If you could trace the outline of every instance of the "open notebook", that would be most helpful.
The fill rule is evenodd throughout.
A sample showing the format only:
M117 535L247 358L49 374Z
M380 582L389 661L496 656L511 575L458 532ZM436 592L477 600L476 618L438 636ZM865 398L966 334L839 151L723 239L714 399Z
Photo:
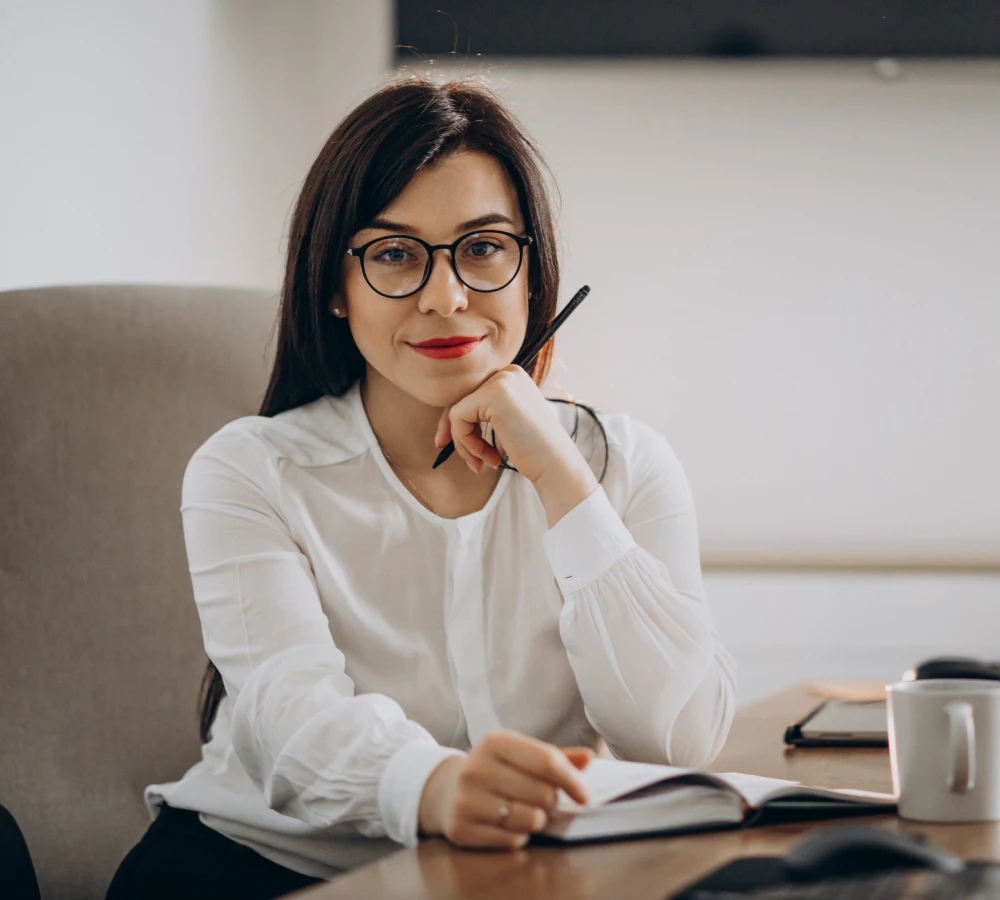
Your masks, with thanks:
M582 807L561 791L557 809L552 814L543 835L562 841L579 841L655 832L699 830L752 824L764 810L787 810L790 815L836 815L851 811L891 812L897 804L894 795L857 790L810 787L795 782L737 773L711 774L692 769L593 758L580 774L589 789L591 803Z

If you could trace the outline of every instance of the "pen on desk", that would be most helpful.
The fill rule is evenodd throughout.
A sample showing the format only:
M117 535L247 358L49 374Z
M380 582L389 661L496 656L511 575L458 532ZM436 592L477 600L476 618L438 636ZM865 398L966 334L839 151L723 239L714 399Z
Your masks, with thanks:
M524 350L514 359L513 364L525 367L533 361L567 318L589 293L591 288L585 284L573 297L565 307L550 324L538 340L532 345ZM449 458L455 450L454 442L450 441L441 451L431 467L435 469Z

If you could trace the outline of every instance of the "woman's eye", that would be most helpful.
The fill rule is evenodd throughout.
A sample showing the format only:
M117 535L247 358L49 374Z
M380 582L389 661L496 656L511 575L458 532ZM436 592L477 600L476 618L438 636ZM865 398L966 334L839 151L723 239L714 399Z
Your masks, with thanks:
M387 249L375 255L375 259L381 262L394 263L404 262L408 254L404 249L396 247Z
M492 254L493 251L500 249L495 244L484 241L480 241L467 246L466 251L477 257L484 257Z

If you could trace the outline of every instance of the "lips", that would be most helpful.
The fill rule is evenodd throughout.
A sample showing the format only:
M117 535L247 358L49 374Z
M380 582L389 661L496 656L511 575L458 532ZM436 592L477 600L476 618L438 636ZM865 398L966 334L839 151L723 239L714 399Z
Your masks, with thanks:
M485 336L474 338L440 338L418 344L411 344L412 349L417 353L430 359L445 360L455 359L466 356L474 352L485 339Z
M431 339L420 343L412 343L411 346L418 348L431 348L456 346L481 340L483 336L456 336L454 337L443 337Z

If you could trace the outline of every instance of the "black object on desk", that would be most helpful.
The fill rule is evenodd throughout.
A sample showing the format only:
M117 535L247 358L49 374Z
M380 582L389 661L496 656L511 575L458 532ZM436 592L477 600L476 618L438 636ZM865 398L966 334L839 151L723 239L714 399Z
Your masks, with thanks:
M888 747L888 731L886 705L884 701L864 702L829 700L821 703L807 714L803 719L788 726L785 731L784 741L787 745L802 747Z
M973 679L1000 680L1000 662L987 662L967 657L938 657L923 661L903 675L903 680L914 680L952 678Z
M888 747L887 715L885 701L867 702L828 700L815 707L803 719L788 726L785 731L784 742L789 745L799 747ZM967 657L936 657L925 660L903 674L902 680L946 679L950 678L1000 680L1000 662L989 662Z
M962 899L977 896L995 896L989 888L1000 887L1000 865L968 864L958 856L905 836L866 826L847 826L812 832L799 841L785 857L748 857L731 862L673 896L673 900L736 900L741 897L762 900L836 900L847 897L884 898Z
M799 841L786 856L784 861L789 877L796 881L817 881L845 875L858 875L890 869L923 867L945 872L958 872L965 868L965 861L960 857L905 836L885 830L864 826L849 826L812 832Z

